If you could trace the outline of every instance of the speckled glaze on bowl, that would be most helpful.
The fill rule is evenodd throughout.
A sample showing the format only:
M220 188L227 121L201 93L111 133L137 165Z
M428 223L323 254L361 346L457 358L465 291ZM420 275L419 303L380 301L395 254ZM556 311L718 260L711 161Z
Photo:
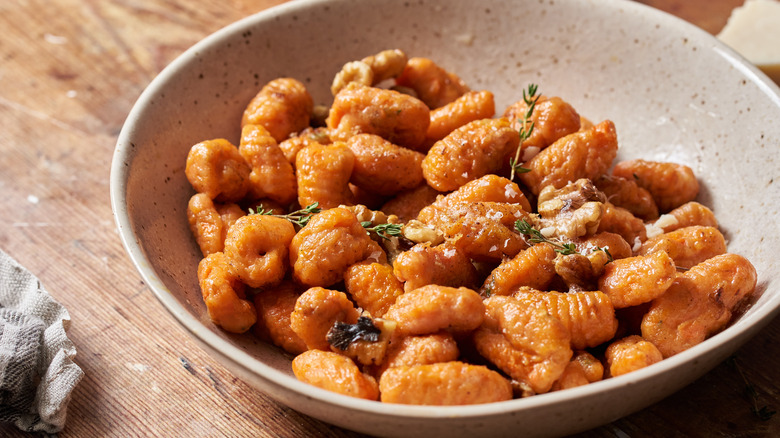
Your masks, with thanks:
M137 268L164 306L199 342L235 374L290 407L336 425L376 435L415 437L457 436L561 435L595 427L639 410L683 387L722 361L770 321L780 307L779 265L773 249L780 247L776 156L780 137L780 89L712 36L671 16L632 2L597 0L510 0L318 1L299 0L254 15L222 29L185 52L151 83L131 112L119 138L111 170L112 204L122 239ZM293 76L306 84L317 103L330 104L329 81L344 63L389 48L401 48L411 55L428 57L462 77L472 88L493 90L499 110L518 99L527 82L537 83L545 94L562 96L590 120L612 119L616 123L620 146L619 159L640 158L686 163L695 170L703 186L699 200L714 209L732 251L750 258L759 272L758 294L751 307L725 331L690 350L632 374L565 391L500 403L457 407L402 406L363 401L317 389L297 381L290 372L290 358L271 346L221 332L209 321L197 285L196 268L200 255L187 226L185 208L192 191L183 173L189 146L205 139L224 137L237 143L242 109L265 82L280 76Z

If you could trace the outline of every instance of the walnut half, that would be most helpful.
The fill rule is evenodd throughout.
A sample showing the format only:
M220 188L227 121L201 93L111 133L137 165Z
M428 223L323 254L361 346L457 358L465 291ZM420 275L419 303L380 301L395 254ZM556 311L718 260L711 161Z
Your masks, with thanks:
M540 217L539 225L543 234L547 237L556 237L562 240L572 240L596 232L604 210L605 195L597 189L591 181L583 178L569 184L557 190L552 186L547 186L540 192L538 200L538 209Z

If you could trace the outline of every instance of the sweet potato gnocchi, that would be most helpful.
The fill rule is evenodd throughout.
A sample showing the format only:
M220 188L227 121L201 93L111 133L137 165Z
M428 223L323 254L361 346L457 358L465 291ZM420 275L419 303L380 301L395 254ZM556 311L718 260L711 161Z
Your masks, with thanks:
M329 83L334 98L327 117L315 115L315 104L305 85L294 78L278 78L266 84L248 104L236 132L238 147L225 139L207 139L191 147L184 172L195 192L187 205L187 219L202 257L197 277L211 322L229 332L257 336L292 355L292 373L303 382L345 395L389 403L453 405L496 402L585 385L638 370L692 347L725 328L755 291L757 271L745 257L729 253L713 211L696 201L700 188L692 169L686 165L636 159L616 163L619 127L609 120L590 122L562 97L541 94L534 84L518 92L515 102L497 114L494 94L488 90L472 90L463 79L427 58L412 57L394 48L348 63Z

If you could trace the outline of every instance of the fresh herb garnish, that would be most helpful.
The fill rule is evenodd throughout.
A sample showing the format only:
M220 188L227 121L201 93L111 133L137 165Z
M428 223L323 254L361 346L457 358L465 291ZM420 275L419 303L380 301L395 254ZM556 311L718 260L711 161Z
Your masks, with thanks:
M597 246L592 250L595 251L604 251L608 258L607 264L614 261L614 259L607 247L602 248L602 247Z
M402 224L392 224L386 223L373 226L371 221L364 221L360 224L369 232L374 232L380 237L384 239L388 239L392 236L400 236L402 233Z
M257 210L249 209L250 214L266 215L285 219L303 228L309 221L313 215L320 212L321 210L318 206L318 202L315 202L299 210L283 215L273 214L272 210L266 210L262 205L258 205Z
M370 317L360 316L355 324L350 324L339 321L336 321L327 334L327 340L329 344L342 351L346 350L354 342L360 340L371 342L377 342L382 331L375 326L373 321Z
M531 171L531 169L523 167L522 168L522 163L517 163L517 158L513 157L511 159L510 157L510 162L511 170L510 179L514 179L514 174L526 173Z
M266 210L262 205L258 205L256 210L249 208L249 214L266 215L285 219L301 227L305 227L313 215L322 211L318 206L318 202L315 202L303 208L284 215L275 215L271 209ZM369 232L373 232L384 239L388 239L392 236L400 236L402 233L402 224L380 224L373 227L371 221L364 221L360 224Z
M529 237L528 241L531 243L546 243L551 245L554 249L557 252L564 255L570 255L578 253L575 243L557 243L546 237L543 234L524 219L522 219L515 222L515 229L520 233ZM607 264L615 260L614 259L607 247L602 248L602 247L597 246L591 251L604 251L608 258Z
M555 250L555 251L564 255L568 255L577 253L575 244L571 243L558 243L551 240L546 237L538 230L532 227L524 218L515 222L515 229L520 233L529 237L528 241L531 243L549 243Z
M534 128L534 123L529 121L532 115L540 95L537 95L538 85L530 83L527 90L523 90L523 99L528 108L522 120L522 126L519 132L521 142L530 138Z
M522 125L519 131L520 141L514 157L510 159L511 172L510 175L510 180L513 180L516 173L525 173L531 170L521 166L520 159L520 155L522 143L530 137L534 129L534 122L530 121L532 115L536 104L541 95L537 94L539 85L531 83L528 88L523 90L523 99L528 107L526 112L521 120Z

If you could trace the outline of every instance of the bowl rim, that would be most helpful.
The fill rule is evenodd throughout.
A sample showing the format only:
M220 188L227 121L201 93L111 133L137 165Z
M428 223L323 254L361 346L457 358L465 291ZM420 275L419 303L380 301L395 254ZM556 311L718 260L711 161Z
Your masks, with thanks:
M175 298L156 273L135 235L126 204L126 183L129 173L128 157L132 156L132 137L136 128L133 123L157 94L157 88L175 76L178 69L189 63L201 52L223 38L239 33L249 27L309 8L352 0L297 0L274 6L231 23L203 38L178 56L159 73L145 88L133 106L119 134L110 167L110 201L120 239L134 266L159 301L184 329L208 347L216 351L246 371L287 388L300 395L353 410L391 417L407 417L428 419L457 417L462 418L500 415L513 411L550 406L565 400L590 396L610 391L664 374L693 359L714 352L718 345L729 343L741 345L772 320L780 311L780 293L774 294L762 308L730 324L726 329L695 346L649 367L624 375L607 379L564 391L541 394L525 398L487 404L451 406L427 406L392 404L353 398L309 385L256 359L236 345L225 340L196 318ZM749 80L755 83L780 107L780 88L756 67L711 34L679 18L641 3L627 0L603 0L598 4L602 7L618 8L648 14L657 22L662 22L704 42L740 71ZM589 0L565 0L588 4Z

